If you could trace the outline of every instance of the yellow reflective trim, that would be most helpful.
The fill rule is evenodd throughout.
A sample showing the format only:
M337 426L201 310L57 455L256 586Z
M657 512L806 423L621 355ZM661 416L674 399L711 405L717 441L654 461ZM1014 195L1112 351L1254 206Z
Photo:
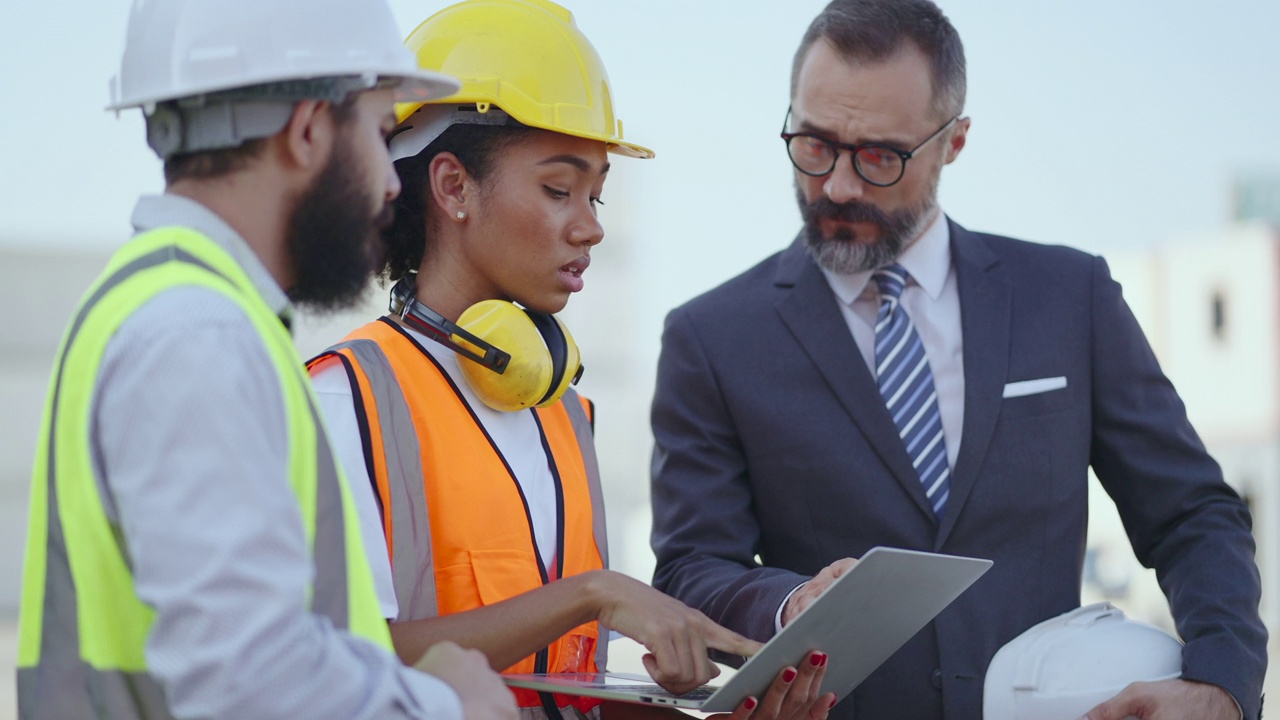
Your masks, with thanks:
M43 478L47 477L49 430L47 421L42 423L33 469L29 506L27 535L23 571L23 584L20 610L17 667L34 667L40 660L41 633L43 621L47 552L48 516L48 487ZM51 416L53 397L52 386L54 381L51 373L50 388L46 395L43 418Z
M298 499L308 543L314 554L318 467L314 393L290 335L256 291L241 267L213 241L186 228L164 228L139 236L119 251L85 295L87 301L129 263L171 246L186 252L227 279L188 262L161 262L118 281L89 308L69 348L65 333L58 357L64 368L58 400L57 428L49 429L56 377L51 378L41 438L33 472L19 644L19 667L32 667L40 663L48 541L48 453L51 430L55 435L58 511L75 588L81 658L94 667L146 672L144 646L155 612L137 598L132 578L98 497L89 444L89 417L98 369L107 344L120 325L143 303L170 286L202 286L221 293L242 308L263 340L276 371L287 416L290 447L290 484ZM392 646L387 625L382 617L361 540L357 514L339 462L334 457L342 497L349 623L351 631L389 650Z
M131 573L123 557L99 497L89 444L92 397L96 384L97 369L107 345L119 326L143 304L162 291L175 286L205 287L230 297L239 294L230 284L205 270L186 263L165 263L138 272L104 295L89 311L79 333L67 351L66 368L60 395L55 440L59 511L76 589L81 658L94 667L133 671L147 670L143 647L156 613L137 598ZM78 371L93 367L93 372Z
M64 368L60 408L66 401L66 391L69 386L94 382L99 358L95 359L92 366L94 372L64 372L72 367L64 360L73 326L69 323L63 333L48 384L39 440L33 465L19 630L18 667L32 667L39 663L41 656L41 640L44 617L48 553L48 464L51 433L50 421L54 411L53 404L60 366ZM77 317L85 302L91 298L124 267L167 244L153 233L135 239L115 254L98 277L85 292L77 309ZM210 246L215 247L212 242L195 235L193 244L199 246L191 251L192 255ZM66 464L61 457L55 460L60 468ZM115 548L113 539L102 547ZM60 455L66 449L59 445ZM119 323L111 327L112 334Z

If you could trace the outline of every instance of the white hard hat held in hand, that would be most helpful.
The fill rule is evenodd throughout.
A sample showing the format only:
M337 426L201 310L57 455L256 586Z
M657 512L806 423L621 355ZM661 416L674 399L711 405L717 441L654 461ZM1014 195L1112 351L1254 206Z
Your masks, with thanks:
M1132 682L1175 679L1181 675L1182 643L1155 627L1125 618L1124 612L1107 602L1083 607L1035 625L1000 649L989 664L984 685L983 720L1075 720L1097 705L1114 697Z

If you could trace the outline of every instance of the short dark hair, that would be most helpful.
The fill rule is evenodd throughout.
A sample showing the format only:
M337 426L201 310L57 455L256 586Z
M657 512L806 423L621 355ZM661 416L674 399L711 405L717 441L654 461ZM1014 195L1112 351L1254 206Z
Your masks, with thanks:
M455 155L471 177L483 185L495 167L498 156L505 149L529 136L534 129L523 126L476 125L459 123L449 127L416 156L396 161L395 166L401 180L402 190L395 202L394 223L383 233L385 265L380 273L388 280L394 281L418 269L425 254L433 205L428 170L433 159L440 153L449 152Z
M188 179L203 180L216 178L244 168L256 157L260 154L266 143L266 138L246 141L238 147L178 154L165 159L163 169L166 184L171 185L180 180Z
M802 65L812 45L820 39L827 40L845 61L869 63L884 61L900 50L905 43L911 42L927 57L931 68L934 108L940 118L958 115L963 111L966 92L966 67L963 46L958 33L940 9L931 0L832 0L809 26L794 57L791 79L791 91L794 98Z
M244 168L261 153L266 144L266 138L249 140L236 147L180 154L169 157L164 162L163 170L166 183L170 185L182 179L204 180L216 178ZM331 103L331 111L338 125L344 125L355 116L358 93L349 93L343 101Z

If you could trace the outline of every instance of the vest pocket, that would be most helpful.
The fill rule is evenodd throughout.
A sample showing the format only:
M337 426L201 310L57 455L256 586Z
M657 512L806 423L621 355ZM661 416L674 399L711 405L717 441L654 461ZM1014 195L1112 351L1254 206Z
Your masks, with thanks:
M532 552L504 549L466 549L462 557L455 556L455 563L437 570L438 609L442 615L468 610L497 603L541 586L537 563Z
M542 586L536 559L532 552L512 549L468 549L475 588L482 605L491 605ZM597 641L597 623L591 622L573 629L551 645L548 661L548 672L585 672L591 669ZM512 668L511 671L532 672L532 658L528 658L521 664L529 664L527 669Z
M530 551L507 549L469 549L468 554L475 583L481 602L485 605L493 604L541 586L541 579L534 554Z

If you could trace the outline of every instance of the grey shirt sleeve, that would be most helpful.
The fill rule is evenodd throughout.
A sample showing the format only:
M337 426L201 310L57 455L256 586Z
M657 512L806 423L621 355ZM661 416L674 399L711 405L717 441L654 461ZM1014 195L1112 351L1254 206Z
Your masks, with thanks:
M157 612L146 646L147 666L164 687L172 712L178 717L221 718L420 718L463 720L458 696L440 680L403 666L393 654L332 626L328 619L308 612L307 599L313 568L296 500L287 481L288 442L282 392L267 351L240 308L214 291L178 287L154 297L124 324L110 342L99 374L91 427L98 481L109 516L117 520L140 598Z

